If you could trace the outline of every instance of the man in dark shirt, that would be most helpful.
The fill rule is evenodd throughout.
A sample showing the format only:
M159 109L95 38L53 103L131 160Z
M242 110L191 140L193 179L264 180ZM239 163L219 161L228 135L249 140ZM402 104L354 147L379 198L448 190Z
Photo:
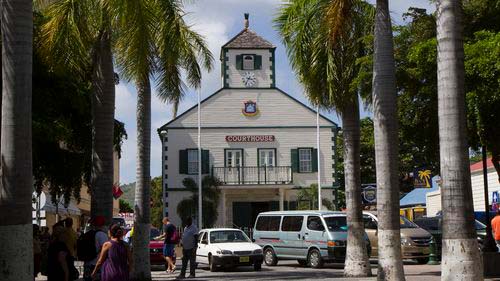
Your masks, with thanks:
M159 240L164 239L163 254L166 261L167 273L171 273L175 271L176 266L174 261L175 253L175 246L177 242L178 238L176 233L177 233L175 225L169 221L168 217L164 217L162 223L163 221L163 234L156 239Z

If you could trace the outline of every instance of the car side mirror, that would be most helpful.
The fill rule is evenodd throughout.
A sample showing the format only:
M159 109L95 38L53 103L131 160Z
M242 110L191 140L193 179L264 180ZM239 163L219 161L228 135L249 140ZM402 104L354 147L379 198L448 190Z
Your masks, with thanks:
M256 241L256 240L252 238L251 240L254 244Z

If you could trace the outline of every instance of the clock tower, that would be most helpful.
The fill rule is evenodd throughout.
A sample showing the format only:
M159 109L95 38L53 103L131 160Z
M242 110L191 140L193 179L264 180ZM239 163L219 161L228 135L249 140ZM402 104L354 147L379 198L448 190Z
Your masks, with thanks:
M275 88L275 46L265 39L261 37L249 28L249 14L245 13L244 29L234 37L221 48L221 67L223 88Z

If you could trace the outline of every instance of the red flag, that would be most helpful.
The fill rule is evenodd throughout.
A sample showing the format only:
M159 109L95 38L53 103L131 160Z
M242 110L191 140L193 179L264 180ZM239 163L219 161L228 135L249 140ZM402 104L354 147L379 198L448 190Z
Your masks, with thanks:
M116 200L117 199L123 194L123 192L119 186L117 185L113 185L113 196Z

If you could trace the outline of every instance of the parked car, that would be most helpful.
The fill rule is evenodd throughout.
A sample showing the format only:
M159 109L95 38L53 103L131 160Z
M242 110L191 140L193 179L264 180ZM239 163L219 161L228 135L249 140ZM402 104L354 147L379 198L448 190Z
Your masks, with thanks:
M430 251L430 244L432 237L430 233L420 227L416 224L401 216L400 219L401 239L402 259L416 259L418 263L423 264L428 262ZM369 237L372 248L371 252L373 257L378 257L378 219L375 212L367 212L363 212L363 217L365 230Z
M438 256L441 257L442 239L442 216L436 216L434 217L424 217L414 220L414 222L421 227L426 230L432 235L435 240L436 244L436 251ZM482 249L482 245L484 240L486 236L486 225L479 221L475 219L475 227L478 241L480 249Z
M302 265L307 265L314 268L320 268L324 262L344 262L346 251L347 229L346 214L341 212L323 211L279 211L260 213L256 220L253 232L253 239L264 249L264 262L269 266L273 266L277 264L279 260L296 260ZM370 254L370 248L368 236L365 236L368 254Z
M162 240L154 240L154 238L160 236L160 231L156 228L151 228L150 231L150 240L149 244L150 254L150 261L151 265L163 265L165 264L165 260L163 254L163 249L164 241Z
M238 266L253 265L255 271L260 270L263 260L263 252L260 246L252 242L244 232L238 229L226 228L215 228L211 229L204 229L199 232L199 240L196 260L198 263L208 265L211 271L216 271L222 267L234 267Z

